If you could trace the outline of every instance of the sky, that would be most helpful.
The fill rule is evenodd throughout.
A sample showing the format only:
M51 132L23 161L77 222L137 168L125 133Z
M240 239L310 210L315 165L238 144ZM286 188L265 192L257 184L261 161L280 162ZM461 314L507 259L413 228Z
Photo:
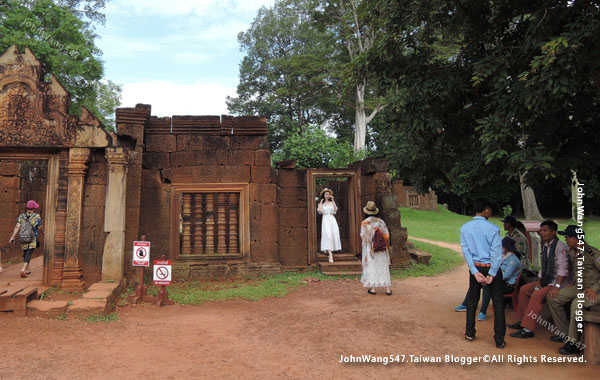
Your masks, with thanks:
M152 115L159 116L184 115L220 115L229 113L225 101L227 96L235 96L239 77L239 65L245 53L240 51L237 35L249 28L260 7L273 5L274 0L110 0L104 10L106 23L95 28L99 37L95 43L103 52L103 60L105 64L105 78L123 86L122 107L132 107L139 103L152 104Z

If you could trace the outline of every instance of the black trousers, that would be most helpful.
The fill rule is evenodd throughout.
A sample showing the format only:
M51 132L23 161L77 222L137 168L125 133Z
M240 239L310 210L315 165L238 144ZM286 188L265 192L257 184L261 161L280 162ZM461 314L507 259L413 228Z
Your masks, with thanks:
M23 258L25 263L29 263L31 260L34 249L35 248L30 248L23 251Z
M503 279L500 269L489 286L491 294L492 302L494 306L494 339L497 344L503 344L506 330L503 291ZM469 272L469 289L467 293L466 334L471 337L475 337L476 331L475 326L477 306L479 302L482 285L476 279L474 275ZM478 271L486 277L490 267L477 267Z

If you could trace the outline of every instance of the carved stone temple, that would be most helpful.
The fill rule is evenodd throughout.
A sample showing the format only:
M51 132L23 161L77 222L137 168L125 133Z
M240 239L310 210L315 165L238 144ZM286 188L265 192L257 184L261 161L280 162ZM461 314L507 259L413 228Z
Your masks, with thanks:
M111 280L125 284L135 276L132 260L132 245L143 233L151 243L151 260L165 256L173 261L173 279L218 278L234 276L309 270L317 267L328 273L354 273L361 268L356 255L362 251L359 231L363 207L369 199L375 201L391 231L392 267L406 267L410 261L406 241L406 229L401 227L398 205L385 161L367 159L343 169L298 169L292 161L273 166L267 140L266 119L258 117L205 116L175 116L163 118L152 116L150 105L139 104L133 108L121 108L116 111L116 132L108 133L100 121L83 107L80 118L69 114L70 96L54 76L47 77L41 64L27 48L22 53L13 45L0 58L0 242L7 242L26 200L37 199L44 225L41 247L35 251L44 256L44 283L73 291L81 290L96 281ZM332 266L319 252L320 220L316 212L318 192L323 186L333 189L340 210L336 216L341 232L343 249ZM2 262L20 257L20 247L3 250Z

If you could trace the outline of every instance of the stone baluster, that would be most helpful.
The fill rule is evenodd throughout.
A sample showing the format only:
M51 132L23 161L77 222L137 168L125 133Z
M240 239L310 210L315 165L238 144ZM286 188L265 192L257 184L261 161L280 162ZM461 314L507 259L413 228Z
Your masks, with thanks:
M205 219L206 231L206 239L205 254L215 254L215 233L214 229L215 225L214 208L214 201L215 197L214 193L206 193Z
M192 194L188 193L184 193L182 196L182 228L181 239L182 243L181 248L181 255L190 255L192 252L191 235L192 231L191 230L192 219L191 210L192 212L191 206Z
M203 193L196 193L194 196L194 220L193 227L194 225L193 236L194 236L193 251L195 255L199 255L204 253L203 242L203 203Z
M227 193L222 192L217 194L217 253L223 254L227 253Z
M228 218L228 247L229 245L228 253L239 253L239 241L238 226L239 228L238 217L239 208L238 199L238 193L229 193L228 202L228 211L229 209Z

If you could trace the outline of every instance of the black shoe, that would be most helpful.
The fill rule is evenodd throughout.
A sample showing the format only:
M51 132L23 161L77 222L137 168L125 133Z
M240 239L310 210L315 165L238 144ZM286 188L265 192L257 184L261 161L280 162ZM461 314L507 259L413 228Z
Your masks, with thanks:
M376 292L371 290L370 288L368 291L369 294L376 295Z
M557 343L563 343L563 339L558 336L559 335L553 335L550 337L550 341Z
M387 292L386 293L387 296L391 296L392 295L392 291L390 290L391 291Z
M475 336L471 336L473 337L467 335L466 333L465 335L465 340L466 340L470 342L475 340Z
M507 324L508 327L512 329L516 329L518 330L522 329L521 322L519 321L517 322L516 322L512 324Z
M503 349L506 345L506 341L504 341L500 344L496 344L496 348Z
M524 339L527 338L533 338L535 335L533 331L526 332L522 329L518 331L510 334L511 337L520 338Z
M559 349L559 353L563 354L564 355L569 355L580 354L580 350L574 345L570 343L566 343L564 346Z

